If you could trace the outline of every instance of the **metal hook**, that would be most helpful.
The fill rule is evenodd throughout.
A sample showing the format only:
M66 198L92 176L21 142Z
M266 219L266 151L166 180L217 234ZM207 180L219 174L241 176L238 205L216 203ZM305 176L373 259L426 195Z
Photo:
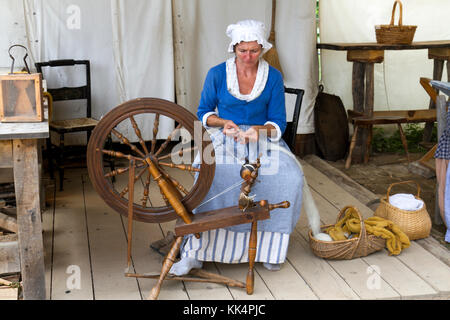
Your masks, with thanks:
M10 51L14 47L22 47L26 52L23 58L24 64L27 72L30 74L30 71L26 61L26 59L28 56L28 51L26 47L22 45L16 44L11 46L10 46L8 50L8 53L11 59L12 59L11 70L10 74L13 74L14 72L14 66L15 60L13 56Z

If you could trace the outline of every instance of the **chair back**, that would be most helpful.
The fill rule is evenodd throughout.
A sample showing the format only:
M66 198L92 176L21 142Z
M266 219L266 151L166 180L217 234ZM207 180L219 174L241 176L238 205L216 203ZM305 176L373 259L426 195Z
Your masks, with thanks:
M285 93L291 94L295 94L296 98L293 116L292 121L288 122L286 129L282 137L289 147L293 153L295 151L295 147L298 124L301 108L302 101L304 94L304 90L302 89L289 88L285 87Z
M47 88L47 91L51 94L53 102L54 101L77 100L81 99L85 99L87 104L86 109L86 117L89 118L91 117L91 92L90 65L90 60L81 60L66 59L62 60L54 60L46 62L39 62L35 64L38 73L42 73L42 67L60 67L81 65L85 65L86 80L86 84L82 86L74 87Z

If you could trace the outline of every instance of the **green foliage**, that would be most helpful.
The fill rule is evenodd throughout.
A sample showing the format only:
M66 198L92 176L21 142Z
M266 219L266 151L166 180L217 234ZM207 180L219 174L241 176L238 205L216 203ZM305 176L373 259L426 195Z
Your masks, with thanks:
M319 0L317 0L316 3L316 17L318 20L319 16Z
M392 135L388 136L383 129L384 128L374 127L373 132L372 147L374 152L385 153L405 153L405 151L401 139L400 134L398 129ZM402 128L407 139L408 147L408 151L414 153L426 152L428 150L418 144L422 141L424 129L421 125L417 124L408 124ZM432 135L431 142L437 142L437 127L435 123L432 131Z

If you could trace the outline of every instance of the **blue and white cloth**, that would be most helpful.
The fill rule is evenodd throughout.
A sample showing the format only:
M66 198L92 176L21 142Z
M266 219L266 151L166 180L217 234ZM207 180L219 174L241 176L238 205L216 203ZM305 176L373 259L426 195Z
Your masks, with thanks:
M237 205L240 192L240 185L219 196L221 192L231 186L243 181L239 174L244 159L248 158L251 163L256 159L257 155L262 153L261 164L257 181L253 184L250 195L255 197L255 201L266 200L270 203L278 203L286 200L290 202L290 208L277 209L270 211L271 219L258 221L258 243L256 257L256 262L283 263L286 257L289 241L289 236L299 219L302 206L303 172L291 155L288 147L282 139L277 144L267 141L267 146L263 141L259 143L243 145L236 143L233 139L222 134L221 130L210 131L216 157L216 165L215 176L211 187L203 202L193 212L198 213ZM181 257L188 257L203 261L211 261L227 263L237 263L248 262L248 246L251 223L202 232L199 240L192 235L186 236L181 249ZM241 125L241 130L246 130L250 127Z
M446 125L441 135L438 140L438 143L435 154L435 158L446 159L450 159L450 112L447 112L446 117Z
M445 214L444 212L445 218L445 223L447 227L446 233L445 236L445 241L450 243L450 170L446 170L446 180L445 195L444 200Z

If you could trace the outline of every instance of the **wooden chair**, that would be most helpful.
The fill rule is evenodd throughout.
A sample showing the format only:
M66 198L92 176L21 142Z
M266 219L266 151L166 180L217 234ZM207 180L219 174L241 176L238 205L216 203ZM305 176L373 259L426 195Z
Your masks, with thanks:
M282 137L289 147L293 153L295 151L296 137L302 101L304 94L304 90L302 89L289 88L285 87L285 93L292 94L296 94L296 99L294 109L293 117L292 121L288 122L286 129Z
M48 88L47 91L50 95L49 110L49 129L59 135L59 145L52 144L50 136L47 140L47 146L49 158L49 168L52 179L53 177L53 160L55 155L56 162L59 172L60 186L60 190L63 190L64 168L64 164L68 154L64 139L65 133L78 132L87 132L87 142L88 142L92 131L99 121L91 117L91 89L90 64L90 60L54 60L46 62L39 62L35 64L38 73L42 73L43 67L74 67L79 65L84 66L85 80L85 85L77 87ZM68 100L86 100L86 105L85 114L83 117L58 120L53 120L53 102L58 101L66 101ZM109 160L111 167L112 171L114 167L113 161Z
M350 122L353 123L354 128L354 132L352 136L348 155L346 160L345 167L347 170L350 167L352 158L352 153L355 146L358 133L359 129L363 127L369 128L369 134L366 141L366 148L364 156L364 163L368 163L371 143L372 141L373 129L373 125L390 124L397 124L400 134L401 140L405 150L407 157L409 163L410 159L407 145L407 141L401 126L402 122L403 123L409 122L406 117L396 116L375 116L369 117L357 112L348 109L348 117Z

